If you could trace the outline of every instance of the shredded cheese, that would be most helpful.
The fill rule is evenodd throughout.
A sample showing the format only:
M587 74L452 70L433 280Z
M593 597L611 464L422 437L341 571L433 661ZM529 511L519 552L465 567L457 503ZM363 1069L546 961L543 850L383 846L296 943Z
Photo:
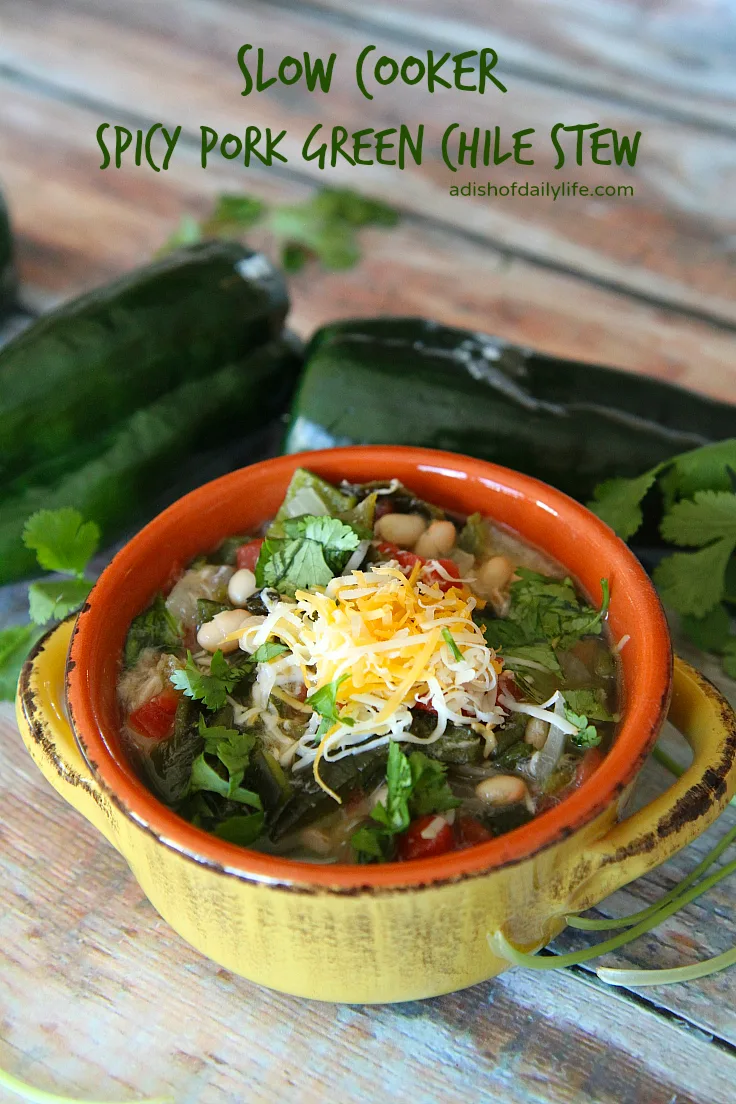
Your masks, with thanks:
M250 623L239 639L242 650L252 653L270 638L282 641L291 652L259 667L253 702L265 710L269 696L287 681L300 677L310 694L346 675L337 692L338 721L317 741L318 717L314 717L297 744L294 770L311 766L321 787L338 799L319 777L319 765L397 740L423 744L440 738L449 722L484 725L487 730L504 719L496 700L498 676L503 666L471 617L477 601L461 582L449 579L454 584L445 591L436 582L435 564L416 563L408 575L393 561L364 571L356 570L332 580L324 590L298 591L294 601L276 601L258 625ZM421 702L437 712L437 723L428 738L409 733L412 720L411 708ZM462 656L458 660L441 633L446 626ZM279 691L277 696L286 701L288 692Z

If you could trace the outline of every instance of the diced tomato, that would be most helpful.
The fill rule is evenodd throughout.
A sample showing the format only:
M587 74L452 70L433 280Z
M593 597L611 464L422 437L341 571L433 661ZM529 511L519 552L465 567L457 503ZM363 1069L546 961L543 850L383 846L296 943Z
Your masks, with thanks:
M406 861L423 858L434 857L454 850L455 844L452 828L446 821L433 838L424 838L422 834L436 818L435 814L429 814L412 821L407 831L398 837L398 855L401 860Z
M247 569L254 572L260 553L263 542L263 538L250 541L242 545L237 549L236 558L237 569Z
M463 849L491 839L492 835L477 818L470 816L459 816L456 820L454 826L454 834L456 849Z
M387 559L392 559L397 561L401 567L412 569L417 562L421 564L425 562L422 558L410 551L403 549L392 543L383 541L377 545L379 553Z
M167 689L150 699L129 715L128 720L129 725L140 734L150 738L159 740L170 737L173 733L175 716L180 696L173 690Z
M582 757L577 767L574 781L571 788L576 789L585 783L599 767L603 760L603 755L599 748L595 747L587 750Z
M437 584L444 593L457 584L447 579L438 570L431 569L424 574L424 580L431 584ZM460 579L460 572L456 563L449 559L441 559L436 561L454 581Z
M436 715L436 711L430 703L426 703L416 700L411 708L422 713Z

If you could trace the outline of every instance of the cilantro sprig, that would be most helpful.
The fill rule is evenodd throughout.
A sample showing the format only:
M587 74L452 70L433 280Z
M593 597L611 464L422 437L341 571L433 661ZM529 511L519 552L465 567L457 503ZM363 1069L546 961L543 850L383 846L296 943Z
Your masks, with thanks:
M207 238L239 238L259 224L277 244L282 268L287 272L297 273L310 261L319 261L324 268L335 270L353 267L361 258L358 231L366 227L392 228L398 221L398 213L380 201L362 196L350 189L325 187L318 189L305 203L268 206L265 202L255 197L242 194L222 194L218 196L210 213L199 222L190 216L184 217L161 251L166 252L179 246L193 244Z
M357 861L364 863L391 860L395 851L395 837L407 830L413 818L433 813L439 813L458 807L461 802L453 794L446 779L446 766L441 762L431 759L419 750L406 756L396 741L390 741L386 776L387 792L385 803L379 801L370 813L375 824L365 825L352 834L351 843Z
M245 789L241 785L256 739L254 734L220 726L208 726L201 715L198 724L199 734L204 740L204 749L193 762L188 794L204 791L216 793L230 800L261 810L262 804L260 796L253 791ZM217 769L218 763L227 773L227 778Z
M0 631L0 700L13 700L21 668L29 651L51 623L62 620L83 604L94 583L85 574L89 561L98 549L101 531L94 522L86 521L78 511L71 508L62 508L57 510L42 510L29 517L23 531L23 540L27 547L35 552L40 567L63 577L33 582L28 589L30 623Z
M253 664L250 658L243 663L229 664L219 648L212 656L209 671L202 669L194 660L191 652L187 651L185 666L174 671L170 677L171 684L191 699L201 701L208 710L216 711L225 705L228 696L242 679L252 670Z
M583 636L600 634L610 601L609 585L606 579L601 580L603 596L600 608L596 609L586 604L578 597L571 579L555 579L522 567L516 567L517 580L511 585L509 610L506 617L488 620L479 616L488 645L510 657L509 668L517 670L525 665L514 661L526 659L543 666L557 674L562 673L555 650L568 648Z
M318 586L326 586L334 576L340 573L350 556L360 543L360 537L353 527L334 517L306 515L283 520L279 525L284 537L266 537L262 545L255 571L257 586L271 587L286 595L293 596L297 590Z
M736 442L734 438L693 450L659 464L636 478L611 480L599 486L589 506L625 540L631 539L644 523L644 507L659 512L659 532L666 544L677 549L664 557L654 570L653 579L665 604L678 613L684 630L697 646L722 656L724 671L736 679L736 634L732 630L729 612L724 602L736 602Z

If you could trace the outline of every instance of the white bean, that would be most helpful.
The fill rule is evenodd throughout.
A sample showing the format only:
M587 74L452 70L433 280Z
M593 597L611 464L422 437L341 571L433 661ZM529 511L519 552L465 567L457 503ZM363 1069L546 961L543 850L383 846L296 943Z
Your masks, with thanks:
M477 587L481 594L488 596L503 589L513 576L515 569L514 563L505 556L494 556L484 562L481 566L478 574Z
M221 649L223 653L229 653L235 651L239 645L238 637L226 641L225 637L239 630L253 616L245 610L239 609L221 611L210 621L201 626L197 635L197 641L201 648L211 653Z
M546 742L550 727L548 723L536 718L530 718L526 725L524 738L525 742L533 746L536 750L540 750Z
M475 788L476 795L485 803L491 805L504 806L524 802L528 795L528 790L524 781L518 777L505 775L497 775L484 779Z
M414 550L416 554L426 559L435 559L445 557L454 548L457 532L452 522L436 520L432 522L427 530L421 536L417 542Z
M406 549L411 549L426 530L428 524L419 514L410 514L390 513L381 517L377 522L375 528L375 533L377 537Z
M228 583L228 598L237 606L241 606L256 591L257 587L255 576L253 572L247 568L243 568L236 571Z

